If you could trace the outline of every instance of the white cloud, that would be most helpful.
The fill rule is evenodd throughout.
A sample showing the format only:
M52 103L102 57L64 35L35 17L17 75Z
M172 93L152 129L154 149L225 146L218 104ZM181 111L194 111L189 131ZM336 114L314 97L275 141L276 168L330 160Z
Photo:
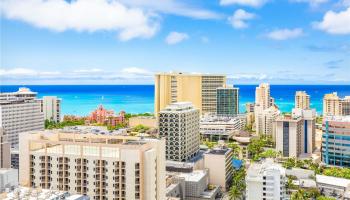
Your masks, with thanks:
M255 14L247 12L246 11L242 9L239 9L235 11L233 15L228 18L229 23L235 28L238 29L243 29L248 27L248 25L246 21L249 20L254 19L256 17Z
M96 73L103 72L103 70L98 68L93 68L89 69L83 69L73 70L73 73Z
M296 28L294 29L281 29L273 31L267 34L266 36L271 39L276 40L284 40L296 38L301 37L303 34L303 30L300 28Z
M290 0L290 2L301 3L307 3L311 5L309 6L315 7L321 4L326 3L330 0Z
M320 22L315 22L314 25L315 28L319 29L331 34L350 34L350 8L349 6L346 10L338 12L339 13L332 11L328 11L324 16L322 21Z
M205 36L202 36L200 39L202 43L209 43L209 38Z
M176 44L185 40L189 38L188 34L179 32L173 32L169 33L165 40L167 44L171 45Z
M0 69L0 76L12 76L10 77L19 76L50 76L62 74L60 72L54 71L37 71L32 69L24 68L14 68L12 69Z
M153 36L157 31L159 27L159 23L156 16L154 14L145 12L141 9L137 8L129 8L115 0L77 0L69 2L62 0L3 0L1 4L1 11L6 18L20 20L35 26L59 32L69 30L94 32L103 30L110 31L117 31L119 39L123 40L127 40L135 38L148 38Z
M134 67L130 67L128 68L124 68L120 71L125 74L138 75L144 75L149 76L147 75L152 75L153 73L147 70L140 68Z
M220 0L220 5L231 5L235 4L239 5L255 7L260 7L267 3L270 0Z
M134 7L141 7L144 9L151 10L157 12L182 16L194 18L199 19L216 19L221 18L221 15L215 12L208 10L188 5L182 2L180 2L176 0L120 0L123 4Z

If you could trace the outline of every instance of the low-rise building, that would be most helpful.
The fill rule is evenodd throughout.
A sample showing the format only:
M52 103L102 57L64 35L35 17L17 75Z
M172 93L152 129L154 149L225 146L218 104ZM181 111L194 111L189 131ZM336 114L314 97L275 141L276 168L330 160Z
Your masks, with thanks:
M18 187L18 171L17 169L5 168L0 168L0 195L3 191L4 192L7 190L12 190L17 187Z
M234 169L233 168L232 164L233 156L233 150L224 146L217 146L204 154L204 168L209 170L209 183L215 185L219 186L221 187L223 191L228 191L231 184Z
M338 199L345 199L344 196L346 194L350 192L350 180L348 179L340 178L329 176L320 175L316 175L316 182L321 194L326 196L331 197Z
M38 188L38 189L23 187L18 187L10 192L6 192L2 194L0 194L0 199L5 200L63 200L61 199L68 200L90 200L89 196L84 195L70 194L69 192L65 191L52 190L46 189L42 189Z
M219 187L214 185L209 185L208 178L208 170L194 170L189 172L167 172L167 190L166 188L167 197L176 197L182 200L215 200L218 195L219 195L220 191Z
M209 141L228 140L237 132L241 130L243 130L246 125L246 119L245 115L238 115L234 117L225 117L213 115L206 115L200 119L200 133L202 138L204 139L208 139Z
M259 163L252 163L249 167L247 171L246 180L246 200L262 200L264 199L275 200L287 199L285 184L286 180L286 173L284 168L280 164L274 163L272 159L267 159Z
M138 125L142 125L152 128L156 128L157 126L157 121L156 117L152 116L135 116L137 117L132 117L128 119L129 125L130 127L134 127Z

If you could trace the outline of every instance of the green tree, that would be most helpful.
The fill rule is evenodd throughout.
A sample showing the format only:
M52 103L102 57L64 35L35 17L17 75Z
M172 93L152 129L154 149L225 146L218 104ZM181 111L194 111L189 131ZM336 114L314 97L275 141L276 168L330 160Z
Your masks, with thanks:
M232 183L229 192L229 196L230 200L236 200L241 198L246 188L245 178L246 174L245 168L243 166L242 168L236 171L234 171L233 177L232 179Z

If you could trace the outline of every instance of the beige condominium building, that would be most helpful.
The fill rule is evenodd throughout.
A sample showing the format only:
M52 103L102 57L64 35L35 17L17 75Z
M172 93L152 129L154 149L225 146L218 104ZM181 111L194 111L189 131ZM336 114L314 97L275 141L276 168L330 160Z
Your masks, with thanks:
M155 75L155 114L156 114L163 109L168 105L172 103L179 102L192 102L195 107L199 109L203 113L216 113L216 88L223 87L226 83L226 75L202 74L172 73L159 73Z
M304 120L300 117L293 117L289 115L284 115L286 116L279 116L274 123L276 134L275 132L276 138L276 150L282 153L282 156L287 157L299 157L304 151L303 152L304 146L304 139L303 141L304 135Z
M326 116L343 116L350 115L350 96L345 96L344 98L340 98L335 91L334 93L327 94L324 96L323 101L323 115Z
M255 97L255 105L257 106L261 106L262 108L262 110L264 110L268 108L273 105L273 98L271 98L270 93L270 85L267 83L261 83L257 88L256 86Z
M189 160L195 156L199 150L200 142L200 127L199 110L193 107L192 103L186 102L178 102L170 105L166 107L166 108L159 112L159 136L166 139L166 160L180 161L181 162Z
M35 131L26 133L21 137L20 144L20 171L19 178L21 186L38 187L45 189L63 190L73 194L83 194L87 195L94 200L106 199L111 200L161 200L165 199L165 140L143 139L137 137L83 133L76 131L52 130L48 131Z
M298 109L310 109L310 96L304 91L296 91L295 98L295 108Z
M61 99L56 97L57 96L44 96L41 100L40 98L41 107L41 111L42 111L44 115L44 119L47 120L55 122L60 122L61 120Z
M280 114L280 110L275 106L272 106L269 108L261 111L262 107L258 106L255 111L255 117L256 133L259 135L272 136L273 138L275 137L274 133L273 124L275 120Z

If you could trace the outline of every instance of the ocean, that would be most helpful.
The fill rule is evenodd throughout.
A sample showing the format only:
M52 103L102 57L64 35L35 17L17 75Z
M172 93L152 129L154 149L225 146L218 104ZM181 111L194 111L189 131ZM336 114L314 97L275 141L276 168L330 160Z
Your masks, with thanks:
M136 113L153 112L154 100L154 85L20 85L0 85L0 92L10 92L17 91L19 87L28 87L33 91L38 93L38 97L47 96L57 96L62 99L62 112L64 116L70 114L82 116L87 115L101 104L108 109L112 109L116 112L123 110L129 113ZM322 113L322 99L325 93L338 92L339 96L343 97L350 94L350 85L271 85L271 96L275 98L275 102L282 112L290 112L294 105L294 99L295 91L301 90L305 91L310 95L311 101L311 107L316 109L318 113ZM254 102L256 85L235 85L235 87L239 87L239 92L240 100L239 104L241 113L245 112L245 103L250 102Z

